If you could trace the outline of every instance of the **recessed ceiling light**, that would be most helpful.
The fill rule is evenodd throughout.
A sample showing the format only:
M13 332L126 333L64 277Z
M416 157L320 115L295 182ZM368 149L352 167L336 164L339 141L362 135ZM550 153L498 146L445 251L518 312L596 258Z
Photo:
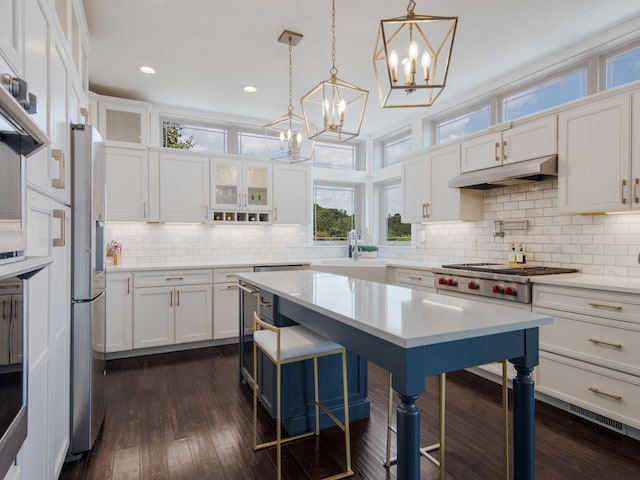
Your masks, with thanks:
M139 68L140 71L146 74L152 74L156 73L156 71L153 67L144 65Z
M257 91L256 87L249 85L247 86L245 86L243 90L247 93L254 93Z

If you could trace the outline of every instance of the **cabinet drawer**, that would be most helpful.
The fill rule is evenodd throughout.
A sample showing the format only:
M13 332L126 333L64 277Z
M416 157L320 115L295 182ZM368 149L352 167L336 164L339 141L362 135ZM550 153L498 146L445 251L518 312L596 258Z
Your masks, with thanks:
M212 283L212 271L209 269L196 269L192 270L178 270L152 271L134 272L134 287L168 286L175 285L203 284Z
M635 324L570 313L563 313L550 310L535 308L536 312L554 316L554 324L540 329L540 349L577 358L584 361L619 370L640 376L640 326Z
M234 276L235 273L246 272L253 272L253 267L230 267L228 268L217 268L213 270L213 283L217 283L234 282L238 280Z
M640 410L636 407L640 402L640 379L632 376L609 370L575 360L545 352L541 352L538 376L538 390L544 393L572 404L577 405L602 415L612 418L635 428L640 428Z
M396 281L398 285L414 287L427 287L433 289L434 287L434 275L431 271L425 270L402 269L398 269L396 273Z
M577 313L630 322L640 323L640 297L629 294L622 294L597 290L541 285L534 285L533 292L533 306L548 308Z

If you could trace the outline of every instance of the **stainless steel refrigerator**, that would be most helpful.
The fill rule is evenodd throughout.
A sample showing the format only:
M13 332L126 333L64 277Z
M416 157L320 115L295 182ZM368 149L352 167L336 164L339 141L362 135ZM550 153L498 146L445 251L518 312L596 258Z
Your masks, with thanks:
M105 388L106 362L104 349L106 333L105 248L104 232L105 210L105 176L103 144L99 133L90 125L72 125L72 152L71 170L72 193L71 208L72 212L71 225L72 235L71 250L71 287L72 291L71 306L71 435L68 459L78 458L91 449L100 430L105 415Z

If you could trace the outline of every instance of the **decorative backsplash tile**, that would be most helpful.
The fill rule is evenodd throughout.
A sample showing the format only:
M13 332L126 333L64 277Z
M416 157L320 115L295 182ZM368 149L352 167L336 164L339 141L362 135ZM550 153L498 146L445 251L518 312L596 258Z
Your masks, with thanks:
M525 244L527 263L535 265L573 267L588 273L640 277L638 258L640 251L640 214L574 216L558 214L556 210L557 188L555 180L487 190L484 194L484 221L418 225L415 229L414 247L380 247L379 257L415 261L428 266L437 266L447 263L478 262L485 261L506 262L512 241ZM242 226L216 226L196 224L134 224L114 223L107 226L107 240L116 239L122 243L122 261L129 263L184 263L220 261L280 261L346 257L347 251L345 246L313 246L311 240L311 227L294 225ZM495 236L494 220L524 220L528 221L527 232L505 232L504 237Z

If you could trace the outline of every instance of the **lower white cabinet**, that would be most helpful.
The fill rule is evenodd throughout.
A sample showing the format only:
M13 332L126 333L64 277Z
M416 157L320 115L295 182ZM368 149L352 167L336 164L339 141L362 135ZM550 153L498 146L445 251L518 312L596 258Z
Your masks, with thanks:
M430 270L424 270L399 267L390 267L387 272L388 278L388 283L399 286L403 286L414 289L414 290L435 292L434 275Z
M239 337L239 292L237 282L234 276L235 273L253 271L253 267L241 267L239 268L228 268L214 269L214 284L213 288L214 292L213 313L213 340Z
M583 288L575 288L553 285L533 285L533 311L554 316L554 324L540 329L540 365L537 389L544 394L636 428L640 428L640 412L637 407L640 402L640 302L637 295Z
M130 350L134 347L132 338L133 334L133 279L131 273L117 272L109 272L107 275L106 286L107 290L106 305L106 343L105 348L107 353Z
M133 345L133 349L152 347L212 339L212 306L213 300L210 270L187 270L179 271L142 272L134 274ZM204 281L208 283L196 283Z

